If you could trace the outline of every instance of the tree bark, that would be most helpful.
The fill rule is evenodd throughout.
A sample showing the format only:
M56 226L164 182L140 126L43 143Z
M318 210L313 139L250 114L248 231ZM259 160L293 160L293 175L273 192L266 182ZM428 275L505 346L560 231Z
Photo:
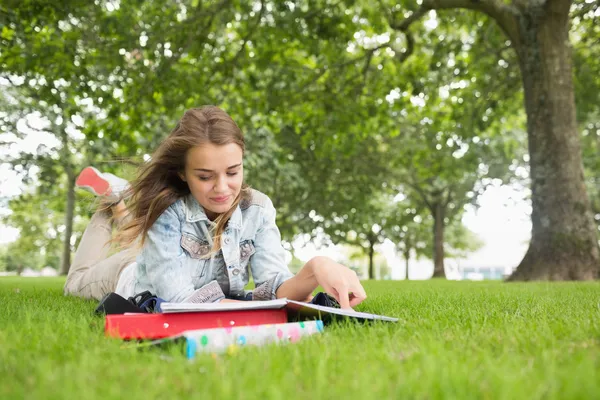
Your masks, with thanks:
M374 262L374 247L375 243L373 241L369 241L369 254L368 252L369 260L369 279L375 279Z
M527 7L520 16L519 39L516 49L518 54L524 87L527 121L532 199L532 236L529 249L510 280L591 280L600 278L600 262L599 251L590 201L585 187L580 138L576 124L571 49L569 41L569 0L547 0L543 5Z
M410 249L409 249L404 252L405 264L405 278L406 280L410 280L409 268L410 266L409 262L410 256Z
M444 248L445 208L442 202L438 202L433 205L432 210L434 221L433 231L434 239L433 253L434 265L434 269L433 278L445 278L444 261Z
M73 229L73 225L75 202L75 177L71 168L67 168L67 205L65 215L65 236L64 238L60 272L61 275L67 275L70 267L71 255L71 240Z

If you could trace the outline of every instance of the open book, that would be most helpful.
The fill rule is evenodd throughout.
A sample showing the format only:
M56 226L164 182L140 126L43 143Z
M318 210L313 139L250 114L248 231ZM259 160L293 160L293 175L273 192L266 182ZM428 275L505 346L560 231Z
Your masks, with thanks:
M325 321L338 317L344 317L361 320L376 320L392 322L398 322L397 318L349 310L328 307L285 299L278 299L267 301L251 301L219 303L161 303L161 309L163 313L202 312L227 311L256 310L280 309L285 308L288 314L290 320L300 320L321 319Z

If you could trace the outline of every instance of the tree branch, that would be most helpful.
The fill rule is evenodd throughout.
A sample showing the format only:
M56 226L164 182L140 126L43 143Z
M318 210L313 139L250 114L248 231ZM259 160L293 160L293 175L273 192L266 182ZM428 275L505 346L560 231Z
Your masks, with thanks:
M595 1L597 2L586 3L577 5L578 8L572 13L572 17L577 17L583 19L583 17L587 14L593 11L594 11L600 7L600 0Z
M27 119L28 118L23 118L24 122L27 128L36 132L44 133L49 131L42 129L40 129L33 127Z
M432 212L434 211L433 205L429 200L428 196L427 195L418 184L414 181L409 181L411 182L407 182L408 186L414 189L419 195L422 199L428 209Z
M395 57L401 63L403 63L414 51L414 38L412 34L407 30L402 32L404 33L406 39L407 45L406 51L401 53Z
M370 49L367 49L364 54L346 61L331 65L332 66L324 66L316 70L314 76L302 86L298 92L302 93L311 86L327 72L337 69L341 69L345 67L356 63L360 61L365 60L362 70L346 81L346 83L353 82L362 75L365 82L367 77L368 72L372 58L377 50L384 48L390 47L388 43L385 43Z
M247 43L250 39L252 35L255 31L261 20L264 14L266 8L264 0L261 0L260 3L261 6L257 16L253 24L249 24L246 34L242 39L242 44L239 49L233 57L229 60L223 62L223 65L230 65L235 70L235 64L238 59L246 48Z
M451 186L447 188L447 190L446 199L442 201L444 208L448 207L448 206L452 199L452 192L453 186Z
M350 78L350 82L359 80L358 81L353 90L357 96L361 90L366 86L371 62L375 52L383 48L390 47L387 43L374 47L376 48L369 49L366 54L366 58L362 70L354 76ZM361 80L357 79L362 76Z
M517 8L510 5L505 4L500 0L424 0L420 8L408 17L398 21L393 20L389 21L391 27L406 34L411 25L423 17L431 10L467 9L482 12L489 16L497 22L505 33L513 42L518 43L518 32L517 17L520 13Z

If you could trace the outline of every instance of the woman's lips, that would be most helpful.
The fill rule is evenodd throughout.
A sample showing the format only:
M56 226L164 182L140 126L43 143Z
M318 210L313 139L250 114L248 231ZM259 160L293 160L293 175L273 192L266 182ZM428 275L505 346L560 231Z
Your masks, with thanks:
M212 201L218 203L223 203L227 202L227 200L231 197L229 196L223 196L219 197L215 197L211 198Z

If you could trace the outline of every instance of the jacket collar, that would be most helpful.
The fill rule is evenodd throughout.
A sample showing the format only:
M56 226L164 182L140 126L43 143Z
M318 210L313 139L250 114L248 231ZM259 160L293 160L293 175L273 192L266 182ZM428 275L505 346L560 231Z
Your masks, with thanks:
M184 199L184 204L186 221L190 222L194 222L205 221L210 225L212 223L207 216L203 208L193 196L192 194L188 194ZM234 211L231 217L228 222L228 226L236 229L240 229L242 224L242 213L239 204Z

